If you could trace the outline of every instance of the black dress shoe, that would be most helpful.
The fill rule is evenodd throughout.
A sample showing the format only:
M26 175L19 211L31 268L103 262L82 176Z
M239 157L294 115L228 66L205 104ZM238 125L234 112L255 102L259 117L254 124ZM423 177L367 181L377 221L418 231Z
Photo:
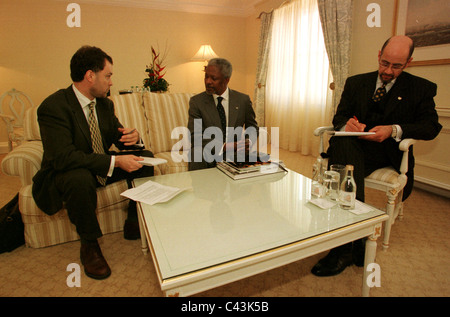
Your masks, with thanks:
M131 220L127 219L125 222L124 227L124 238L128 240L136 240L140 238L140 232L138 220Z
M96 241L95 242L83 243L81 244L80 253L80 258L82 263L84 267L85 274L90 277L94 279L105 279L111 275L111 270L102 254L100 247Z
M339 248L332 249L325 258L321 259L312 269L311 271L314 275L322 277L328 276L332 276L340 274L346 267L352 265L352 255L351 248L345 247L337 247Z

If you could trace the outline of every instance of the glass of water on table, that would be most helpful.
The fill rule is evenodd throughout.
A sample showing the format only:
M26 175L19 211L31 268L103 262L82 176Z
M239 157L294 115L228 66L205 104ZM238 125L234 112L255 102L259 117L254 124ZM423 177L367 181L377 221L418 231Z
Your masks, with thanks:
M325 171L324 174L323 180L323 184L325 188L326 195L324 196L334 201L337 201L339 197L340 180L340 176L339 172L330 170L331 171Z

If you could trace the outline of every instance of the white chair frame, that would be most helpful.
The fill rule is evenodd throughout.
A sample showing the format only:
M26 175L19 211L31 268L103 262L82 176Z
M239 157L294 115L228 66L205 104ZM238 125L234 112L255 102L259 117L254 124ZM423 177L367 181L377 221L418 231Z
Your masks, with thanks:
M7 131L8 139L8 150L12 151L13 147L13 143L20 145L24 139L23 132L17 131L23 128L23 122L25 113L27 109L34 106L34 105L30 97L24 93L13 88L13 89L4 93L0 98L0 116L5 123ZM6 113L5 109L3 109L3 102L8 95L10 97L9 104L4 104L9 106L9 114Z
M383 250L387 250L389 246L389 241L391 228L397 217L400 221L403 216L403 204L402 200L403 194L403 190L407 182L407 178L406 174L408 170L408 154L410 146L416 143L416 139L404 139L399 144L399 148L403 153L400 169L400 174L395 171L392 167L386 167L377 170L365 178L365 186L377 190L385 192L387 197L386 212L389 218L385 223L384 226ZM313 135L320 137L319 149L319 153L324 153L324 134L328 131L334 131L333 125L316 128Z

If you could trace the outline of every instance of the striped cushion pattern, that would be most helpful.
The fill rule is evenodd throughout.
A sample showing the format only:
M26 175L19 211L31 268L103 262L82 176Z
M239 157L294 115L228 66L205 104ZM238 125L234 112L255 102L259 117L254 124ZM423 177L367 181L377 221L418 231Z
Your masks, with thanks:
M189 100L195 94L191 93L156 93L146 92L143 97L145 110L147 117L149 129L150 142L154 153L169 152L172 150L173 145L177 143L180 139L171 139L172 130L178 127L187 127L188 119L188 114Z
M24 129L24 139L27 141L37 140L41 140L40 130L39 127L37 117L37 112L38 106L36 106L26 110L24 117L24 123L23 121Z
M394 186L396 186L400 185L399 178L399 173L398 173L391 167L384 167L386 168L381 168L373 172L368 176L365 178L367 179L384 182L390 184Z
M108 97L114 102L116 116L125 128L136 128L140 135L147 149L151 148L148 129L145 116L142 97L141 93L134 93L130 94L116 95Z
M41 165L42 158L43 152L43 146L41 141L29 141L17 147L5 157L2 161L2 169L5 174L12 176L19 176L21 181L22 185L27 185L32 183L32 179L36 172L40 169Z
M25 237L26 245L30 247L37 248L58 244L79 239L75 226L71 223L67 214L67 210L64 209L51 216L47 215L37 207L32 197L32 186L28 185L21 188L19 198L19 206L25 227ZM128 188L125 180L98 189L98 205L97 216L103 234L115 232L123 230L123 225L127 215L128 200L119 194Z
M178 158L176 162L172 158L172 152L164 152L155 154L155 157L162 158L167 160L167 163L165 164L158 165L159 168L161 172L162 175L167 174L183 172L188 171L188 162L187 164L188 151L184 151L186 152L181 152L176 154L180 155L183 159L180 161Z

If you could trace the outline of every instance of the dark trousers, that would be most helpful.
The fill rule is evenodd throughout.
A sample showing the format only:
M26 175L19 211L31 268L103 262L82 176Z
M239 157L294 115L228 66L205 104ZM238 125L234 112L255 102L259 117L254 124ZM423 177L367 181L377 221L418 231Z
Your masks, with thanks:
M76 227L77 232L82 240L94 240L102 236L96 213L97 203L97 188L101 186L97 181L96 177L88 169L80 168L63 172L56 175L55 182L62 195L69 218ZM154 175L154 169L150 166L144 166L138 170L130 173L119 168L115 168L112 176L107 178L107 185L125 179L127 180L128 188L131 188L131 181L136 178L146 177ZM154 157L151 151L137 151L133 152L118 153L115 155L132 154L139 156ZM131 218L136 217L136 202L130 200L128 211Z
M354 166L354 174L353 174L357 188L356 196L358 200L365 202L364 182L364 178L376 170L383 167L390 166L391 164L385 152L385 149L382 143L367 141L359 139L356 137L332 137L330 140L330 146L327 153L330 157L329 158L328 165L337 164L345 165L349 164Z
M328 162L329 166L333 164L338 164L345 165L349 164L354 166L354 177L357 188L356 198L363 202L365 201L364 178L377 169L391 165L391 164L385 152L383 144L379 143L362 140L355 137L332 137L330 140L330 146L327 152L330 157ZM331 252L337 252L341 254L351 253L353 249L353 260L363 264L365 245L365 238L335 248Z

